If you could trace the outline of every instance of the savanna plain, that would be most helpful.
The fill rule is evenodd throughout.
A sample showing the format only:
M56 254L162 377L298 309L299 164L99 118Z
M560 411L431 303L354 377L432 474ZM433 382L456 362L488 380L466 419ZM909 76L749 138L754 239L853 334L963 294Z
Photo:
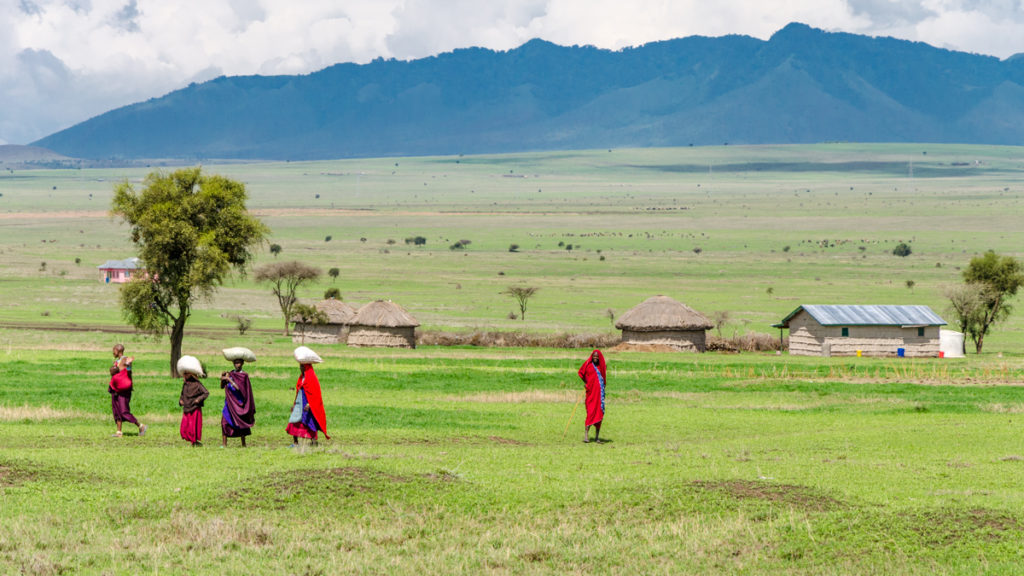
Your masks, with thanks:
M1024 321L1016 312L965 359L807 358L764 352L691 354L605 349L609 370L604 445L583 444L578 369L590 349L433 346L394 351L315 343L331 440L293 450L284 431L298 373L275 297L250 276L233 277L193 313L183 351L201 358L214 375L229 368L219 350L238 345L252 348L257 425L247 447L220 448L219 415L224 392L209 377L204 447L192 448L178 437L180 382L168 376L168 341L135 334L120 316L116 286L100 282L97 264L134 255L127 227L108 215L113 187L126 180L140 186L147 169L7 170L0 175L0 572L14 574L681 574L1017 574L1024 559L1024 401L1021 397ZM1024 242L1024 148L975 146L822 144L803 146L576 151L509 155L204 165L205 169L246 183L250 210L268 224L278 255L263 246L255 264L292 259L340 272L304 286L298 296L310 304L334 287L354 306L380 298L397 301L419 320L421 334L517 333L614 339L614 318L651 295L667 294L718 320L714 335L780 334L771 326L801 304L926 304L948 319L943 289L958 282L970 258L990 249L1021 259ZM111 346L120 341L136 359L133 411L150 431L115 439L106 385ZM524 316L505 290L520 285L537 287ZM253 321L245 335L235 329L238 315ZM906 258L891 253L900 242L913 248Z

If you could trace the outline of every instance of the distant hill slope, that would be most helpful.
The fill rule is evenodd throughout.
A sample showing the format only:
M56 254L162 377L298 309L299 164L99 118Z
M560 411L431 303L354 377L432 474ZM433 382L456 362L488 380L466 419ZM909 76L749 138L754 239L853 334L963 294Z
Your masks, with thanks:
M46 167L76 167L81 164L76 160L41 147L16 145L0 145L0 169L9 169L31 167L37 168Z
M33 143L71 156L89 158L226 158L311 159L344 157L507 152L521 150L723 144L798 143L829 141L901 141L1024 144L1024 58L1005 60L935 48L926 44L823 31L792 23L766 41L742 36L682 38L614 52L590 47L563 47L536 39L506 53L473 47L414 61L377 60L365 65L339 64L305 76L223 77L104 114Z

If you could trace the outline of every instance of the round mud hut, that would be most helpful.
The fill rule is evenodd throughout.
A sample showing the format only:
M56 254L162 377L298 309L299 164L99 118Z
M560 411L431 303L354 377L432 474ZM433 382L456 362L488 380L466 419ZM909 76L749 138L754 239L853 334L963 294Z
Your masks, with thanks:
M390 347L415 348L416 344L415 335L415 328L419 326L418 321L399 305L390 301L377 300L360 307L352 321L348 337L349 346L374 347Z
M706 331L714 325L701 313L669 297L659 295L648 299L624 313L614 325L622 331L622 343L626 344L670 347L680 351L704 352L706 348Z
M322 324L303 323L296 319L294 326L293 342L342 343L346 343L352 322L356 314L356 309L344 302L334 298L330 298L315 304L315 308L326 315L327 321Z

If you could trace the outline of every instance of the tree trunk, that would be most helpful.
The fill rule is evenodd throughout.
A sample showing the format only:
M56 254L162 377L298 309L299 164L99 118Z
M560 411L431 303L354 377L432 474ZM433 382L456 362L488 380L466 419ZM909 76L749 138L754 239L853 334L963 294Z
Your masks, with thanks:
M170 364L170 372L172 377L179 379L180 375L177 370L177 363L182 355L182 346L184 334L184 330L187 319L187 314L183 312L175 319L170 336L171 349Z

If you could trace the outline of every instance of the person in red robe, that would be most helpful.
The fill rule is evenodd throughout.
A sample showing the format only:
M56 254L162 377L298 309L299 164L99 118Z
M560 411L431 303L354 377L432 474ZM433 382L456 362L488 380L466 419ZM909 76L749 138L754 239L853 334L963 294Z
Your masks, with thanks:
M197 378L195 374L185 373L182 390L178 401L183 410L183 414L180 429L180 434L183 439L190 442L192 446L202 446L202 405L210 393Z
M139 436L144 436L148 426L139 423L135 416L131 413L130 404L133 386L132 371L133 358L124 356L124 345L116 344L113 348L114 363L110 369L111 378L108 387L108 392L111 396L112 411L116 426L116 431L113 436L122 437L122 424L126 421L139 427Z
M246 437L251 434L251 429L254 424L255 409L251 384L248 374L242 370L245 361L241 358L233 360L234 370L222 373L221 378L221 388L225 390L225 403L222 412L222 446L226 447L228 437L240 437L242 447L246 447Z
M606 365L603 354L596 348L579 369L578 375L584 381L586 417L585 421L584 442L589 442L589 431L591 426L595 427L594 442L600 443L599 435L604 415L605 407L606 373Z
M321 394L321 388L312 364L300 364L300 374L297 381L295 400L286 430L293 440L292 447L298 447L298 438L309 438L313 446L317 445L318 433L323 433L324 437L331 439L326 430L326 416Z

